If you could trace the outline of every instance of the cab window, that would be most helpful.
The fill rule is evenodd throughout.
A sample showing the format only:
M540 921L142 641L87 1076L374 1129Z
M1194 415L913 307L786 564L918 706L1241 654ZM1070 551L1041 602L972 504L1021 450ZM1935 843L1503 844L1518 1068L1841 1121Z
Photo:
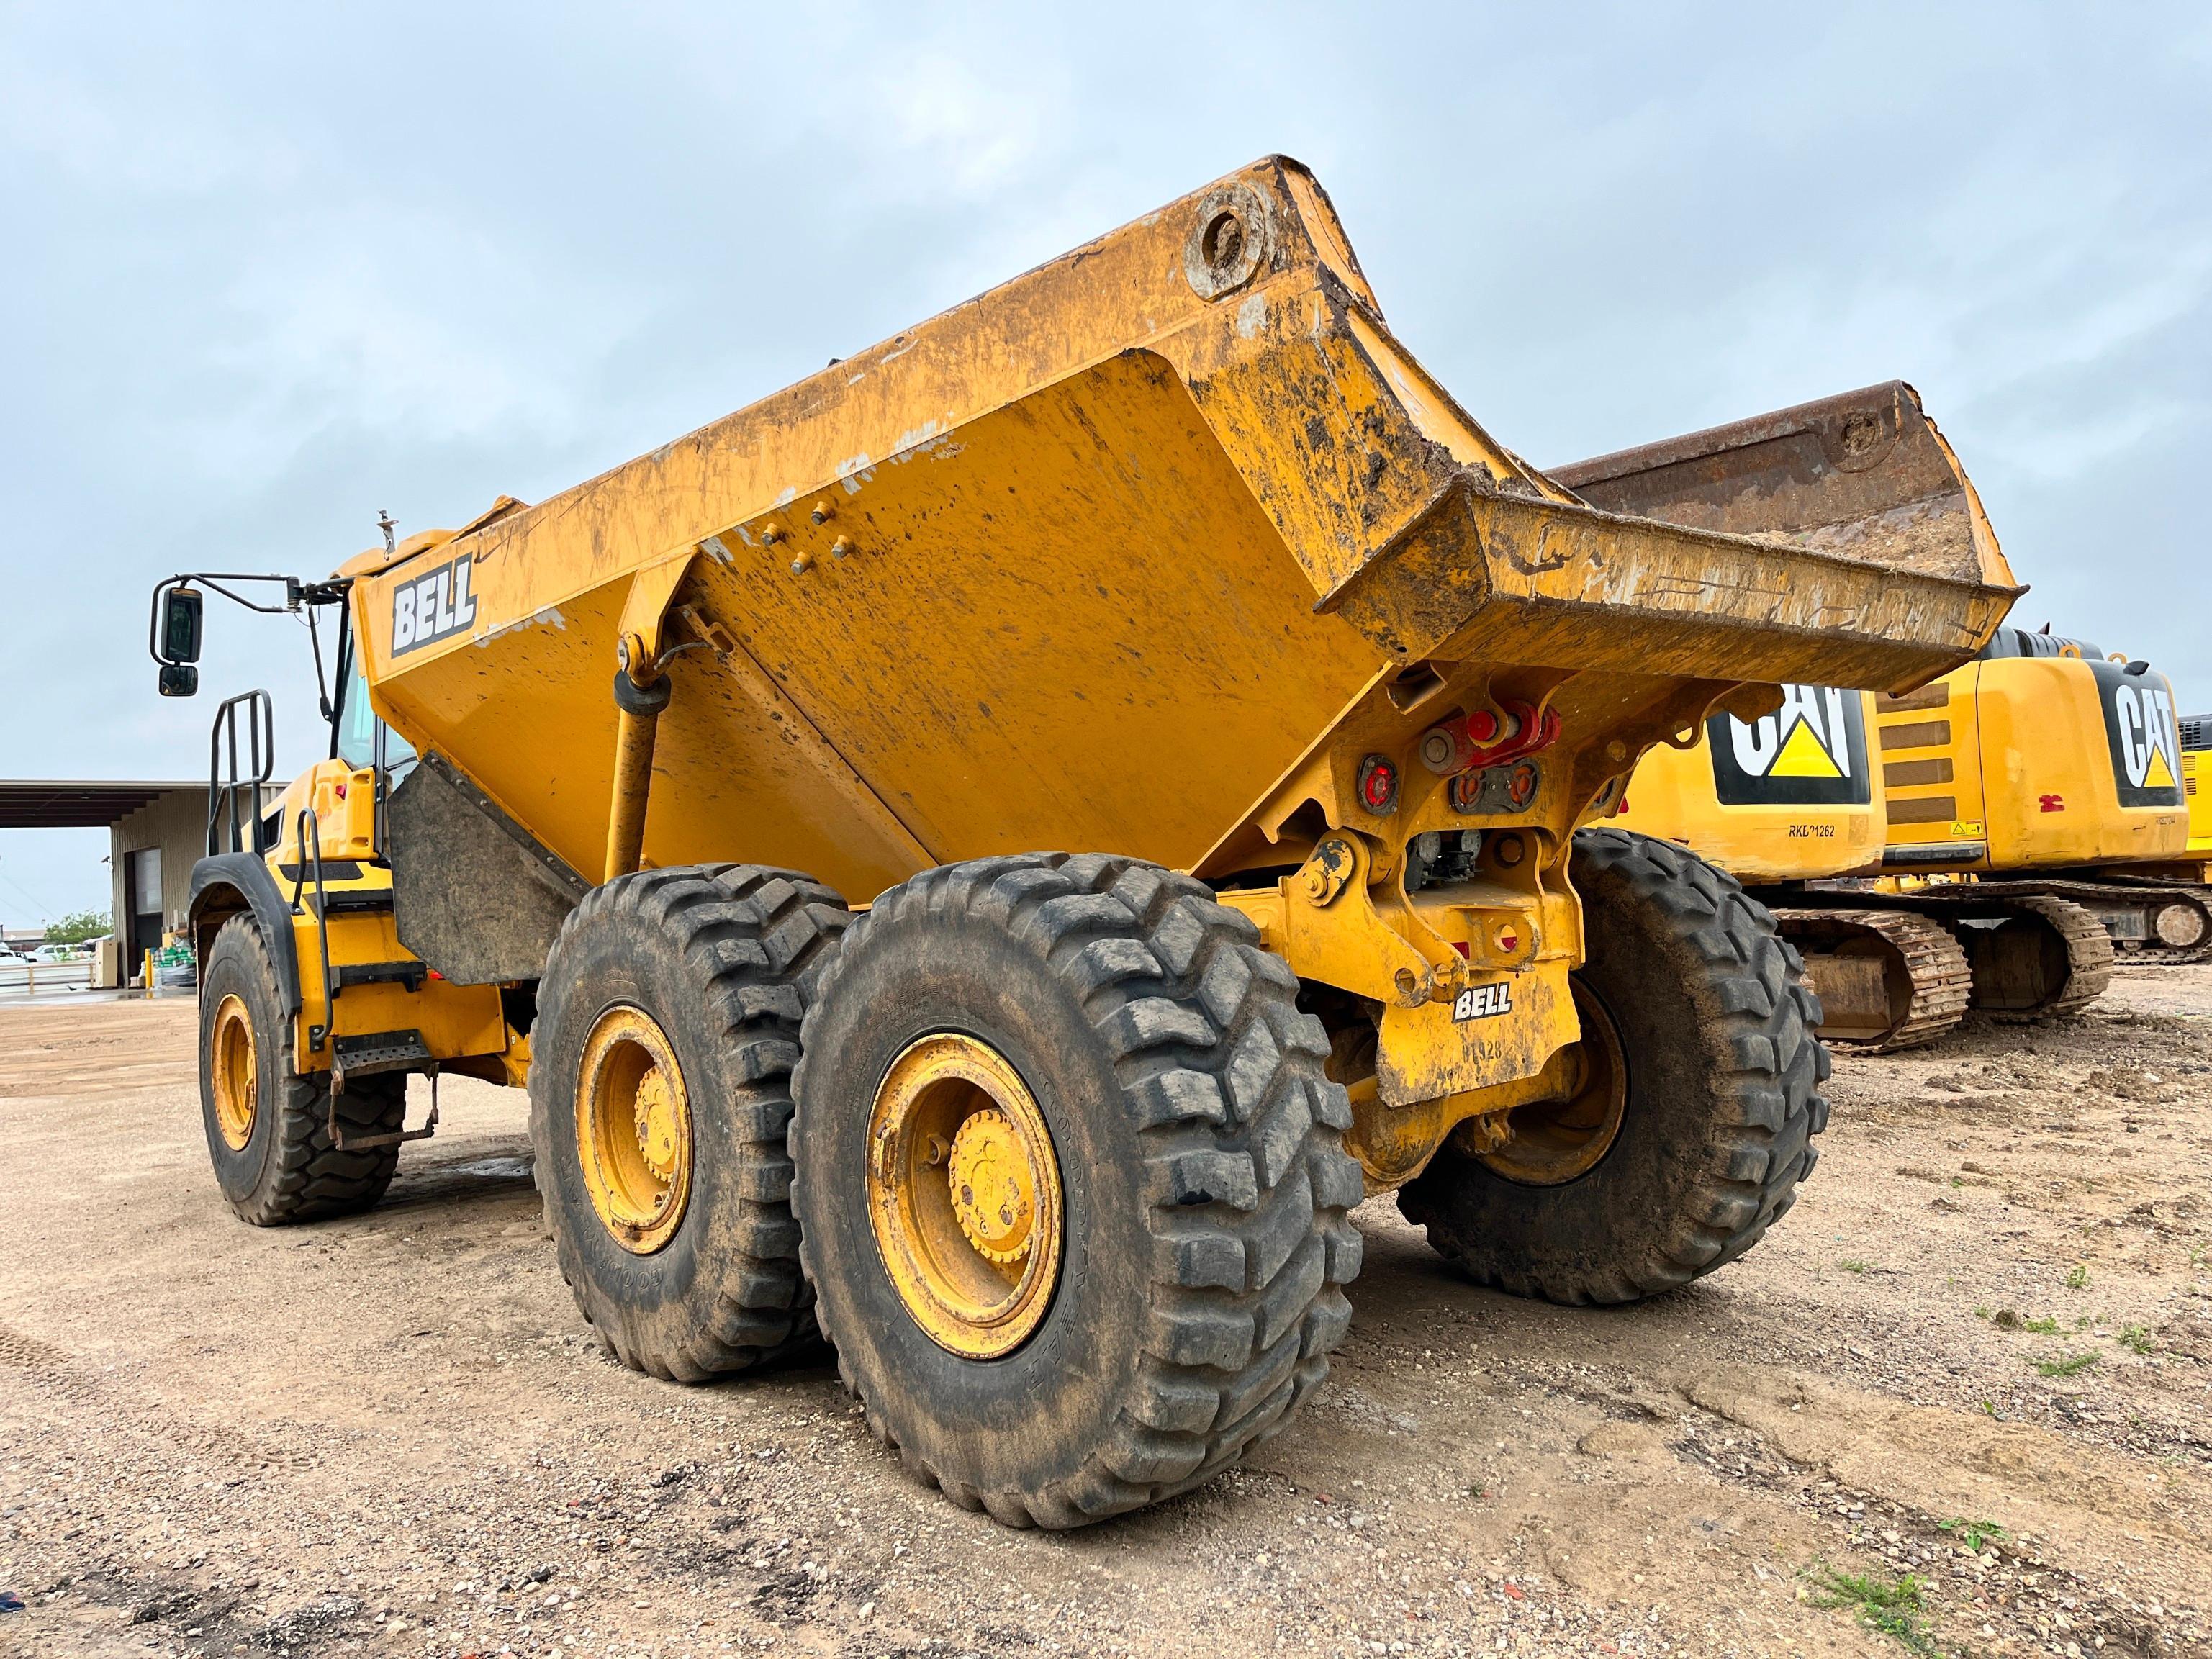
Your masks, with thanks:
M339 757L358 769L368 769L374 763L377 729L381 724L370 704L364 676L356 661L350 665L350 672L342 683L343 690L339 711L337 750ZM386 727L384 739L386 768L397 777L412 767L415 753L404 739Z

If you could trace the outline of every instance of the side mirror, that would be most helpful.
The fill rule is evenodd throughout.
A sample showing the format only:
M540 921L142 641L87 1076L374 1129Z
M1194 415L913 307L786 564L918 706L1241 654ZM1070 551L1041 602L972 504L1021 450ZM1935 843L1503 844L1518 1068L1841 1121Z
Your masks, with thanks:
M161 665L159 672L159 691L163 697L190 697L196 695L198 688L198 670L190 664L166 663Z
M201 653L204 596L198 589L179 586L168 588L162 593L157 656L167 665L195 664ZM191 695L191 691L171 691L166 674L163 680L163 695ZM197 675L191 677L196 690Z

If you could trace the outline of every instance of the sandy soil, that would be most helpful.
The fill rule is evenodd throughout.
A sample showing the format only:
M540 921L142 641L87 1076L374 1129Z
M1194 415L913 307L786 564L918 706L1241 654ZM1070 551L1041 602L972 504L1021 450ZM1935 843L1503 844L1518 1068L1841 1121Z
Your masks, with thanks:
M185 1002L0 1010L0 1580L28 1606L0 1614L0 1648L33 1653L568 1655L1181 1653L2212 1654L2212 969L2124 973L2106 1004L2063 1027L1973 1029L1917 1055L1839 1062L1824 1158L1796 1211L1745 1261L1661 1302L1596 1313L1518 1303L1457 1281L1385 1200L1361 1212L1370 1244L1352 1334L1314 1408L1247 1468L1151 1513L1066 1536L1010 1534L911 1485L868 1437L823 1364L696 1389L653 1382L609 1364L575 1315L539 1224L518 1095L449 1083L438 1138L409 1148L387 1203L338 1224L256 1232L232 1220L206 1171ZM1823 1606L1827 1572L1920 1579L1919 1610Z

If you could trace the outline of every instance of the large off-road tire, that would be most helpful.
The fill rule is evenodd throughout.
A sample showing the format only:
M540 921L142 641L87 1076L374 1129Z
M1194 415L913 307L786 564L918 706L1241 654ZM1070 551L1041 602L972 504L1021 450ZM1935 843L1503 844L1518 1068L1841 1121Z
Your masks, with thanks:
M1258 945L1255 927L1195 881L1125 858L1042 854L983 860L930 870L884 894L850 932L808 1013L797 1087L795 1205L823 1327L872 1429L920 1479L1012 1526L1073 1527L1135 1508L1202 1483L1284 1425L1321 1381L1350 1315L1343 1288L1357 1273L1362 1244L1347 1213L1363 1192L1358 1168L1340 1148L1350 1105L1321 1069L1328 1042L1319 1023L1297 1009L1295 977ZM945 1048L996 1066L1034 1115L1057 1188L1026 1222L1024 1264L1058 1252L1024 1317L1035 1321L1012 1351L976 1357L998 1338L939 1316L939 1341L895 1277L874 1204L888 1189L872 1123L911 1055ZM965 1117L944 1163L955 1193L967 1134ZM918 1206L931 1200L928 1169L908 1192Z
M562 925L539 986L529 1089L537 1181L562 1271L585 1316L623 1364L687 1382L754 1366L812 1340L815 1332L790 1205L789 1089L805 1000L850 918L840 896L802 874L735 864L658 869L620 878L590 891ZM643 1149L650 1110L616 1117L657 1097L671 1128L658 1145L661 1162L648 1164L620 1142L626 1133ZM592 1139L592 1175L586 1171L586 1121L613 1139ZM678 1192L655 1215L648 1194Z
M1828 1053L1818 1038L1819 1002L1802 985L1798 955L1778 935L1771 916L1728 875L1666 841L1605 828L1577 836L1571 874L1584 903L1588 960L1577 976L1585 1017L1608 1020L1626 1078L1617 1130L1587 1170L1545 1185L1501 1172L1516 1166L1512 1142L1489 1158L1469 1156L1449 1143L1399 1197L1402 1213L1427 1230L1431 1243L1479 1281L1517 1294L1573 1304L1628 1302L1679 1286L1743 1255L1786 1210L1818 1158L1811 1139L1826 1127Z
M322 1219L368 1208L381 1199L397 1169L397 1145L346 1152L334 1145L330 1127L331 1098L327 1073L295 1073L289 1063L289 1029L266 943L253 917L241 914L223 923L203 964L200 994L199 1068L204 1132L219 1187L237 1215L257 1226ZM377 1076L357 1080L337 1097L337 1118L346 1138L377 1136L398 1131L405 1104L404 1076Z

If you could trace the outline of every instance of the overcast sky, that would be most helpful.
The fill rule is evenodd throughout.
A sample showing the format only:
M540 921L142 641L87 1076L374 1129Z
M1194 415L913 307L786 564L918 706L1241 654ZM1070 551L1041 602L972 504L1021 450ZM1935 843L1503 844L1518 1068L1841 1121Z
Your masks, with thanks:
M1496 434L1540 464L1561 462L1889 378L1910 379L1959 451L2030 594L2014 617L2148 657L2173 675L2185 708L2212 707L2205 538L2195 517L2212 472L2212 21L2203 5L1501 8L1172 6L106 6L0 4L0 564L9 584L0 668L0 777L200 776L216 697L258 683L275 690L287 772L312 757L306 642L295 625L213 608L201 699L161 702L143 647L147 587L190 566L320 574L372 540L380 507L408 531L465 520L503 491L533 501L713 418L1271 150L1299 156L1329 187L1396 331ZM105 833L0 831L0 920L106 903Z

